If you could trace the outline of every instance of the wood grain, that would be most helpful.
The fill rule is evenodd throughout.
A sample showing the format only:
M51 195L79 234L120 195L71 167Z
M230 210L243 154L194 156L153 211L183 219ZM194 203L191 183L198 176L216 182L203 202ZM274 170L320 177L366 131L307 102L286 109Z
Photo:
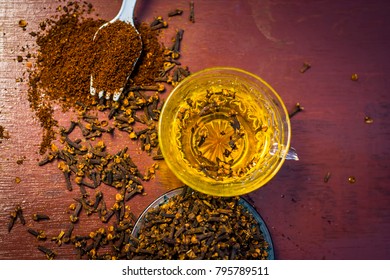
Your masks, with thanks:
M390 4L386 1L292 1L270 0L195 1L195 23L188 22L188 1L176 3L160 0L138 1L135 16L142 21L151 21L155 16L164 15L174 8L184 9L183 15L169 19L169 28L161 33L162 41L168 44L177 28L184 28L184 33L181 62L193 72L212 66L234 66L253 72L269 82L281 96L291 111L297 101L306 109L292 118L292 146L296 148L300 158L298 162L287 161L272 181L249 196L268 225L274 242L277 259L390 259L390 253L390 151L389 91L390 85L390 64L387 56L390 45ZM16 82L17 78L27 79L24 63L19 63L15 60L22 47L34 48L34 40L27 34L35 29L38 23L49 15L58 4L56 0L34 1L0 1L0 123L9 133L10 139L1 139L0 148L0 259L41 259L45 257L37 250L38 241L27 233L27 226L47 229L47 235L56 235L69 224L67 208L75 195L66 190L63 176L54 164L43 167L37 166L41 129L29 107L26 82ZM132 209L138 216L146 206L162 193L181 184L162 162L155 179L145 184L147 195L131 200ZM140 152L139 146L118 135L113 141L112 150L127 145L142 171L152 163L150 158ZM105 20L114 17L122 1L93 0L94 8ZM17 222L10 234L7 230L8 215L18 203L22 206L28 223L24 226ZM47 240L48 245L57 250L59 259L75 259L77 255L71 246L58 246ZM76 226L76 231L87 233L99 226L100 222L93 218L83 217L83 223ZM32 223L31 214L42 211L51 217L50 221ZM61 123L66 123L73 117L71 113L55 112ZM312 67L302 75L299 70L304 62L310 62ZM21 19L26 19L29 24L25 32L17 24ZM365 115L375 120L371 125L364 122ZM347 182L350 176L357 177L354 185ZM358 81L350 80L353 73L358 73ZM325 184L324 177L330 171L330 180ZM16 177L22 180L16 184Z

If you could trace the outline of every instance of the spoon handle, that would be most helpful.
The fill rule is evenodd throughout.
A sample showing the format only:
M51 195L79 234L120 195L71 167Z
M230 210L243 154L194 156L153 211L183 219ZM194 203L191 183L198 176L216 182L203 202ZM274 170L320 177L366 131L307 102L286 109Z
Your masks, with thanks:
M123 0L122 3L122 5L119 12L110 22L112 23L118 20L123 21L129 23L134 26L133 16L134 12L135 4L136 4L136 0Z

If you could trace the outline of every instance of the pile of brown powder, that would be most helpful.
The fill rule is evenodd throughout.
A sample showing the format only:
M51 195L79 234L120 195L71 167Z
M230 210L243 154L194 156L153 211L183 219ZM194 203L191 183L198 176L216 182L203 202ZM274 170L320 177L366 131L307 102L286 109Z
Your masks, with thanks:
M60 17L58 21L54 22L48 32L38 36L37 41L40 51L37 60L37 67L36 76L39 80L37 84L37 94L45 94L45 97L51 101L60 101L62 106L66 108L70 107L77 101L90 104L92 99L89 93L90 89L89 85L91 73L91 68L94 62L95 52L92 43L92 38L96 31L105 21L99 20L86 19L81 21L79 16L72 16L72 13L66 13Z
M142 86L147 86L155 84L156 82L155 80L159 77L161 69L163 69L164 65L164 51L160 43L156 31L151 30L150 26L145 23L143 23L138 26L139 33L140 32L143 44L143 48L141 56L139 58L130 78L130 83Z
M42 139L39 150L40 154L44 154L51 143L56 138L55 128L58 122L53 118L53 103L58 103L65 110L75 106L76 101L85 104L92 104L92 98L89 93L90 70L93 59L94 51L90 48L93 36L98 28L105 22L102 20L84 19L85 14L90 14L92 10L92 6L86 3L69 2L61 8L62 14L57 18L50 18L40 23L40 31L29 33L36 38L36 42L38 46L38 52L36 56L36 64L29 74L29 83L28 98L31 108L35 113L43 129Z

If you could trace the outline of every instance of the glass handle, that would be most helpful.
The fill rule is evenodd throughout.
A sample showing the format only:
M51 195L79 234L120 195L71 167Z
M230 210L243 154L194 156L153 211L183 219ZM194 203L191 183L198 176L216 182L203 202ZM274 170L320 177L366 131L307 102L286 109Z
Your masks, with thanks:
M285 155L285 158L287 160L299 160L298 154L297 153L295 149L296 148L291 147L290 148ZM271 156L272 155L275 155L278 151L279 150L279 146L278 143L274 143L270 151ZM282 157L284 156L281 152L280 157Z
M285 158L287 159L285 160L294 160L298 161L299 159L298 155L295 149L296 148L291 147L290 148L287 153Z

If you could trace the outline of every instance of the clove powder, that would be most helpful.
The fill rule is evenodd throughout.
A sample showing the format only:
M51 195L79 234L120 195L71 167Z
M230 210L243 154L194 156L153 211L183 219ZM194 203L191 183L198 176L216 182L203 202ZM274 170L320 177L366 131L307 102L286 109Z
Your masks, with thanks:
M93 81L93 85L96 89L97 92L104 91L111 93L119 91L125 86L127 79L130 74L142 51L142 46L141 37L133 26L128 23L121 21L117 21L108 25L99 30L94 39L94 43L92 48L94 51L94 62L92 67Z
M51 22L52 25L48 31L42 34L38 35L36 43L39 47L39 53L37 59L37 66L34 75L36 82L34 92L30 92L31 97L39 99L44 94L46 100L59 102L66 109L73 106L76 101L82 102L88 105L92 102L89 85L90 81L91 69L94 62L96 53L92 44L92 39L99 26L105 22L101 20L85 19L83 20L69 12L64 14L55 22Z

